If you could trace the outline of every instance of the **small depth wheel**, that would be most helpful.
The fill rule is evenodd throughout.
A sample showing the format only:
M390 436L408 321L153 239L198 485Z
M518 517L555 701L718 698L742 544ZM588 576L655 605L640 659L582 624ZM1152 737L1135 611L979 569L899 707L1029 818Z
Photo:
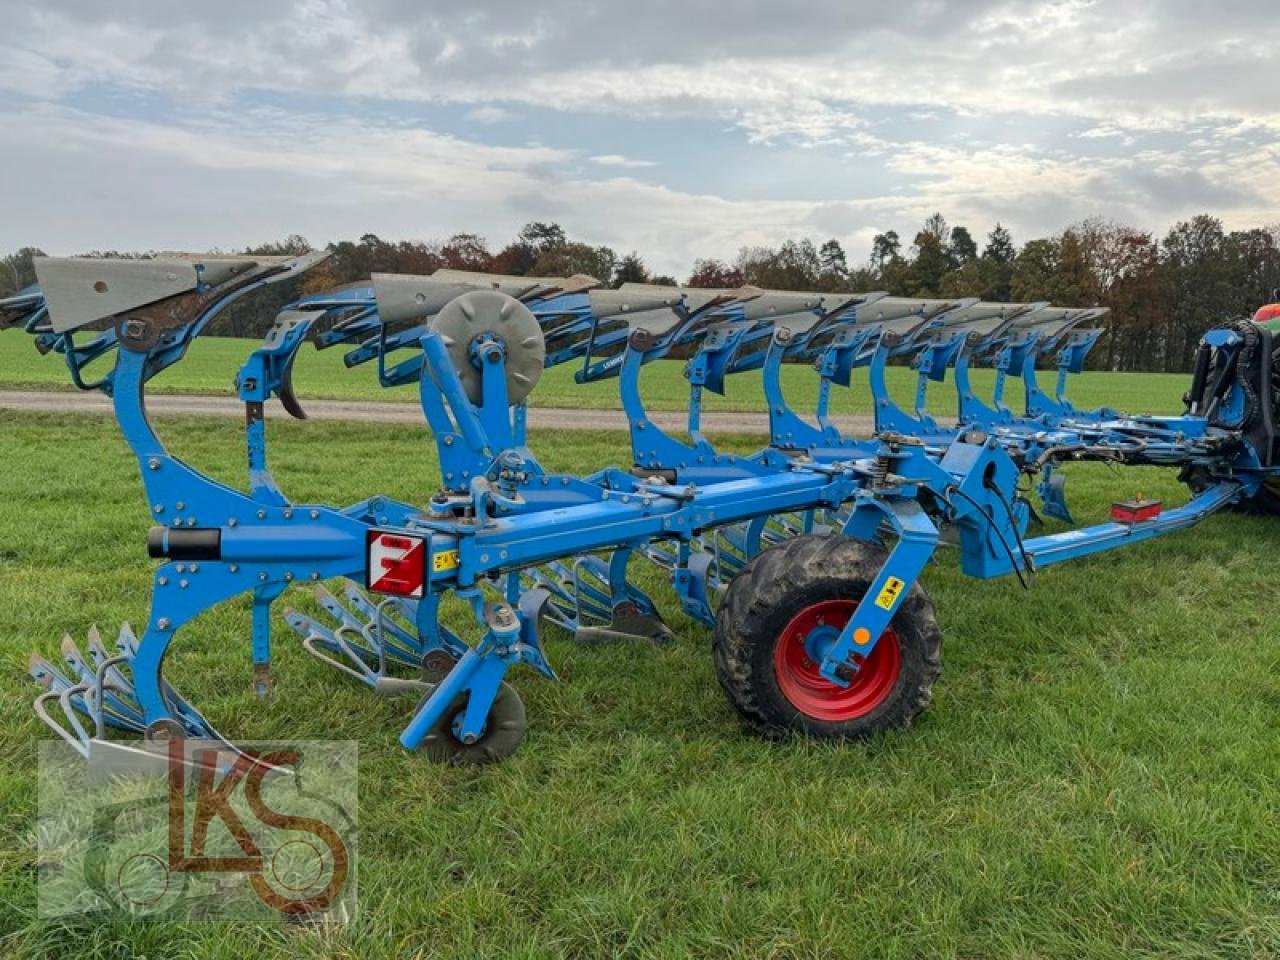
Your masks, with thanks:
M515 688L503 682L492 706L479 740L469 744L462 741L455 732L455 722L459 721L465 711L469 695L465 693L459 695L444 713L440 721L428 733L422 743L422 749L433 762L461 765L480 765L499 761L513 754L522 742L527 726L525 707ZM429 691L422 702L431 696Z
M882 548L839 535L793 538L756 556L731 582L716 619L713 653L718 680L736 709L756 730L771 736L793 731L824 738L862 738L884 730L905 728L929 704L941 667L941 634L930 602L920 585L913 585L889 626L846 688L829 680L819 672L823 653L835 641L883 566L888 553Z

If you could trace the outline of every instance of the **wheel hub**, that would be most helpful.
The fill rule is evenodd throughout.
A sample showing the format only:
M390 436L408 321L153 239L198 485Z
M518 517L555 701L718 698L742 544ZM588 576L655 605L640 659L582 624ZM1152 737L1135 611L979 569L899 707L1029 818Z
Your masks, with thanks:
M782 631L774 650L774 669L780 691L797 710L816 719L834 722L848 721L871 713L886 700L894 688L901 671L901 651L897 635L891 627L884 632L869 656L856 659L858 670L847 687L834 683L821 674L822 661L857 608L857 601L836 599L815 603L798 612Z

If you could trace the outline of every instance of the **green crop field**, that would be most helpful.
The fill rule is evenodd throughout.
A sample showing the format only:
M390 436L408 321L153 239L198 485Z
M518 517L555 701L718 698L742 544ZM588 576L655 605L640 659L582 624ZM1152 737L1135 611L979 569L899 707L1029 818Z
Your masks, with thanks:
M1105 405L1135 413L1179 413L1188 378L1181 374L1124 374L1088 372L1073 378L1069 396L1083 409ZM374 363L345 370L341 350L316 351L306 345L295 362L294 385L304 405L308 398L414 402L417 394L410 386L387 391L379 386ZM157 376L147 389L163 393L223 394L232 392L233 375L258 342L240 338L198 338L184 362ZM0 332L0 389L72 389L61 357L37 355L29 336L19 331ZM572 381L576 366L568 364L547 370L530 400L533 406L607 408L618 407L617 380L580 385ZM657 361L642 375L646 400L653 410L687 410L688 388L681 361ZM731 377L725 398L706 393L708 410L765 410L758 372ZM783 369L786 394L796 410L810 410L817 396L817 379L807 367L791 364ZM832 412L870 413L870 396L864 372L856 372L850 391L836 390ZM906 367L894 367L889 370L891 391L908 408L914 399L915 377ZM941 416L954 414L954 391L949 382L932 386L929 410ZM973 373L975 389L989 393L993 372L979 369ZM1021 383L1011 377L1007 400L1016 410L1021 404ZM1057 371L1041 372L1042 387L1052 390Z
M961 577L954 552L943 551L924 577L945 632L944 673L934 705L911 731L866 744L768 743L743 731L713 679L706 630L686 620L654 570L637 569L678 630L674 644L580 647L557 635L547 645L563 684L520 670L513 678L529 708L530 734L515 757L490 769L438 768L396 744L411 703L377 698L305 656L278 616L285 604L311 605L301 587L276 605L278 691L267 703L249 694L249 607L234 601L179 634L166 675L232 738L353 738L361 741L359 903L355 922L328 930L245 924L57 923L36 919L36 742L47 735L29 711L36 687L23 676L30 649L55 658L61 634L145 620L152 568L143 546L148 520L133 462L108 419L0 414L5 456L0 463L0 723L0 954L16 957L418 957L1065 958L1259 958L1280 956L1280 630L1273 613L1278 520L1226 514L1184 534L1049 569L1024 593L1013 579L985 583ZM377 492L420 503L433 491L433 448L392 427L270 422L272 462L281 485L297 501L351 502ZM1173 473L1088 465L1069 469L1071 496L1082 521L1102 517L1110 500L1141 491L1181 503ZM162 426L175 452L228 483L243 479L242 436L229 422L173 419ZM623 435L535 434L531 443L550 468L584 471L624 459ZM1095 397L1126 406L1121 381L1168 410L1182 382L1113 377ZM183 388L222 389L229 374L208 359L231 344L215 340L181 371ZM54 361L4 366L9 383L61 383ZM307 354L300 368L301 393L320 393L322 362ZM728 449L749 449L757 441L728 439Z

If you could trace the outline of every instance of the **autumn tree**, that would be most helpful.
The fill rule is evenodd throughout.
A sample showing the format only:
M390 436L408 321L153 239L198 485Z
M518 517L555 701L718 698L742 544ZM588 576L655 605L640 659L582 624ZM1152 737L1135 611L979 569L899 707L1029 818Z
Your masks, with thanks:
M567 236L563 228L556 223L530 222L521 229L518 236L519 241L528 245L538 252L544 252L563 245L567 242Z
M439 252L441 260L447 268L474 271L487 271L491 269L493 258L484 239L473 233L460 233L452 236L442 245Z
M876 234L864 267L850 270L846 252L837 240L790 239L780 245L742 248L732 263L705 257L695 261L687 284L697 287L732 288L748 283L775 289L872 292L880 289L899 296L1044 302L1065 306L1102 306L1110 309L1105 332L1089 362L1111 369L1185 369L1204 331L1228 318L1247 316L1262 303L1280 299L1280 224L1227 232L1219 220L1207 214L1176 224L1158 244L1149 233L1102 218L1087 219L1051 236L1032 239L1019 250L1008 230L997 222L980 253L969 228L951 225L940 212L923 223L908 250L892 228ZM676 284L670 276L650 276L639 251L620 258L611 248L571 239L557 222L528 222L495 256L477 233L459 232L445 240L385 240L373 233L327 245L328 258L310 271L235 302L215 317L208 334L260 337L280 308L295 298L350 282L365 285L373 272L429 275L442 268L544 276L587 274L607 283L642 282ZM41 252L29 246L0 259L0 297L34 283L33 259ZM306 238L293 234L234 253L264 256L296 256L312 250ZM154 251L94 251L81 255L142 258L156 255Z
M608 246L595 246L575 241L569 241L546 250L539 254L529 274L535 276L550 276L565 277L577 274L587 275L607 284L613 276L618 260L616 253Z
M787 240L778 248L758 247L742 248L734 266L741 272L744 282L767 289L790 290L800 290L813 289L817 283L821 268L818 252L810 240Z
M745 281L742 273L739 269L732 267L717 259L697 259L686 285L690 287L718 289L729 289L742 286Z
M501 249L494 257L494 269L497 273L510 275L523 276L532 273L539 256L539 250L532 245L521 240L517 239Z
M937 212L929 217L925 222L920 232L930 236L936 240L939 247L945 250L949 247L951 238L951 229L943 213Z

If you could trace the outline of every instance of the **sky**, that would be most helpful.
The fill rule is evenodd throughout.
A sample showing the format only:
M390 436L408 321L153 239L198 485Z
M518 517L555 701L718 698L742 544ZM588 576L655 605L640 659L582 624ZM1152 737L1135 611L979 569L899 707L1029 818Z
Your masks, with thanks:
M1161 233L1177 220L1208 210L1235 228L1280 222L1280 11L1275 0L755 0L614 2L481 0L227 0L202 4L147 0L0 0L0 253L33 244L57 255L98 250L234 249L299 233L316 245L373 232L387 239L433 240L472 230L498 248L529 220L556 220L575 238L643 254L652 270L684 276L699 255L731 259L740 247L803 237L840 240L854 262L866 256L875 233L894 228L908 240L935 210L981 237L1000 221L1022 242L1095 214Z

